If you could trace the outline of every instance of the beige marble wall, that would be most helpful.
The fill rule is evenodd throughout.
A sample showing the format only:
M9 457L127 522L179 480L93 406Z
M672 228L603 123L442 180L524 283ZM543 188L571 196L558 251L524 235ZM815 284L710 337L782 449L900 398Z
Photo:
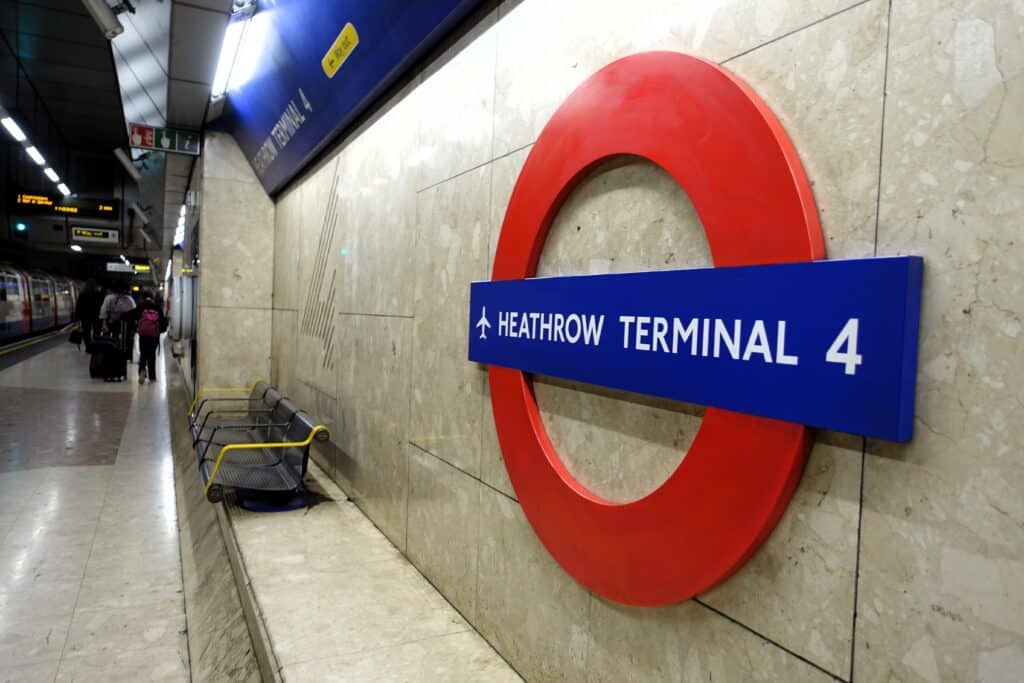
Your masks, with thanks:
M268 379L271 373L272 315L274 280L272 268L276 238L274 204L264 192L233 138L223 133L209 132L205 136L201 159L202 167L199 246L200 267L198 282L198 386L245 386L255 379Z
M865 680L1012 681L1024 676L1024 440L1021 318L1024 313L1024 118L1024 5L996 0L950 4L923 0L893 3L877 253L917 253L925 257L925 282L914 441L905 445L870 442L865 471L856 675Z
M487 13L278 199L273 292L275 378L291 393L334 413L334 477L377 525L528 680L1010 681L1024 670L1024 436L1020 423L1022 250L1019 227L1024 209L1024 123L1024 13L1017 3L981 0L951 4L932 0L721 0L711 3L509 0ZM735 576L696 600L660 609L626 608L593 596L562 571L535 537L515 498L494 432L485 370L466 361L469 282L487 277L509 195L535 138L554 109L587 75L617 57L651 48L684 51L717 61L747 81L772 108L795 143L814 189L829 258L911 253L925 255L926 275L916 433L910 445L876 444L845 434L819 432L793 502L764 546ZM710 262L706 241L684 190L647 162L627 159L597 170L573 192L557 217L538 266L541 275L703 266ZM658 486L685 457L703 408L537 377L534 385L546 429L571 471L592 489L615 500L633 500ZM323 340L301 326L311 305L331 314L333 369L325 374ZM311 294L320 244L336 289L330 303Z

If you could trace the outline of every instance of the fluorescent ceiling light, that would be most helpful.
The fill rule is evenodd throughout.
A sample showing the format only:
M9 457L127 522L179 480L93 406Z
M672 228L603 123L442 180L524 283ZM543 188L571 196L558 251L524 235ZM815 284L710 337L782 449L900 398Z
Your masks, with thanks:
M253 13L254 6L250 6L237 12L232 15L226 28L211 90L211 99L216 99L222 97L228 87L232 69L235 63L239 47L246 27Z
M66 197L72 193L67 186L63 183L59 183L57 186L62 195Z
M82 252L82 248L81 246L76 244L72 244L70 247L71 250L77 252Z
M183 204L180 209L179 216L180 218L184 218L186 214L186 206Z
M44 158L35 146L29 146L25 148L26 153L31 157L34 162L43 167L46 163Z
M44 173L51 181L55 183L59 183L60 179L56 172L52 168L48 167L44 169Z
M11 116L5 114L0 120L0 122L16 142L24 142L27 138L25 134Z

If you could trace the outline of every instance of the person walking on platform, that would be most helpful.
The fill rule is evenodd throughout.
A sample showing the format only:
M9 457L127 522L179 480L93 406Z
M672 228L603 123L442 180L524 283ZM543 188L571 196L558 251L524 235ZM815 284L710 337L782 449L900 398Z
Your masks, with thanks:
M94 334L98 330L99 324L100 309L104 298L102 291L95 279L89 279L86 283L76 302L75 315L82 333L82 339L88 351Z
M133 313L133 319L139 342L139 384L144 384L147 378L152 382L157 380L156 369L156 356L161 334L167 330L167 320L160 306L154 299L150 292L144 292L138 307Z
M107 295L101 306L100 313L103 329L111 332L118 340L121 351L126 361L132 357L133 327L133 312L137 308L134 300L128 293L128 288L121 283L115 289L114 293Z

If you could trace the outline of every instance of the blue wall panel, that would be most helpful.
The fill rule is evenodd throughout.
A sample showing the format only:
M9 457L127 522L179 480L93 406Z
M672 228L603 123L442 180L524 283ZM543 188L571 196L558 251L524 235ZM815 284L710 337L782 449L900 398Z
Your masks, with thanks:
M406 70L472 10L482 0L434 0L418 2L411 0L261 0L250 24L234 67L232 86L228 96L227 123L269 194L277 191ZM321 63L340 39L352 42L353 35L359 38L332 76Z

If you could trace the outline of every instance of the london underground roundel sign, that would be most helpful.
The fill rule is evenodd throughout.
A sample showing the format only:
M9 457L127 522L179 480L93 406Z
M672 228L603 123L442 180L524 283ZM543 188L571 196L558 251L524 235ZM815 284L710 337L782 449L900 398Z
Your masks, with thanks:
M916 318L905 324L907 305L919 300L920 260L866 259L877 272L852 276L839 263L827 271L806 263L824 258L823 239L811 190L794 147L765 103L738 78L708 61L678 53L652 52L625 57L601 69L573 92L552 117L532 148L507 207L490 282L472 284L469 358L487 363L497 434L510 479L529 522L555 560L585 587L610 600L631 605L664 605L692 597L723 581L753 554L774 528L798 483L813 437L807 424L832 427L830 409L843 429L852 392L886 392L879 384L896 373L892 415L868 411L846 429L905 441L908 401L912 413L913 377L906 398L906 364L916 367ZM570 191L600 162L619 155L640 156L667 171L689 195L705 230L715 269L563 278L533 278L550 225ZM551 445L525 370L708 404L699 431L681 464L658 489L642 498L621 505L604 499L576 481ZM869 331L900 329L898 359L889 363L890 338L869 342ZM860 290L861 281L891 283L889 291ZM804 325L800 314L824 308L830 313ZM894 286L907 299L897 307L885 307ZM828 289L836 304L822 302L818 289ZM729 309L719 315L704 308L713 304ZM791 415L810 416L799 421L774 418Z

